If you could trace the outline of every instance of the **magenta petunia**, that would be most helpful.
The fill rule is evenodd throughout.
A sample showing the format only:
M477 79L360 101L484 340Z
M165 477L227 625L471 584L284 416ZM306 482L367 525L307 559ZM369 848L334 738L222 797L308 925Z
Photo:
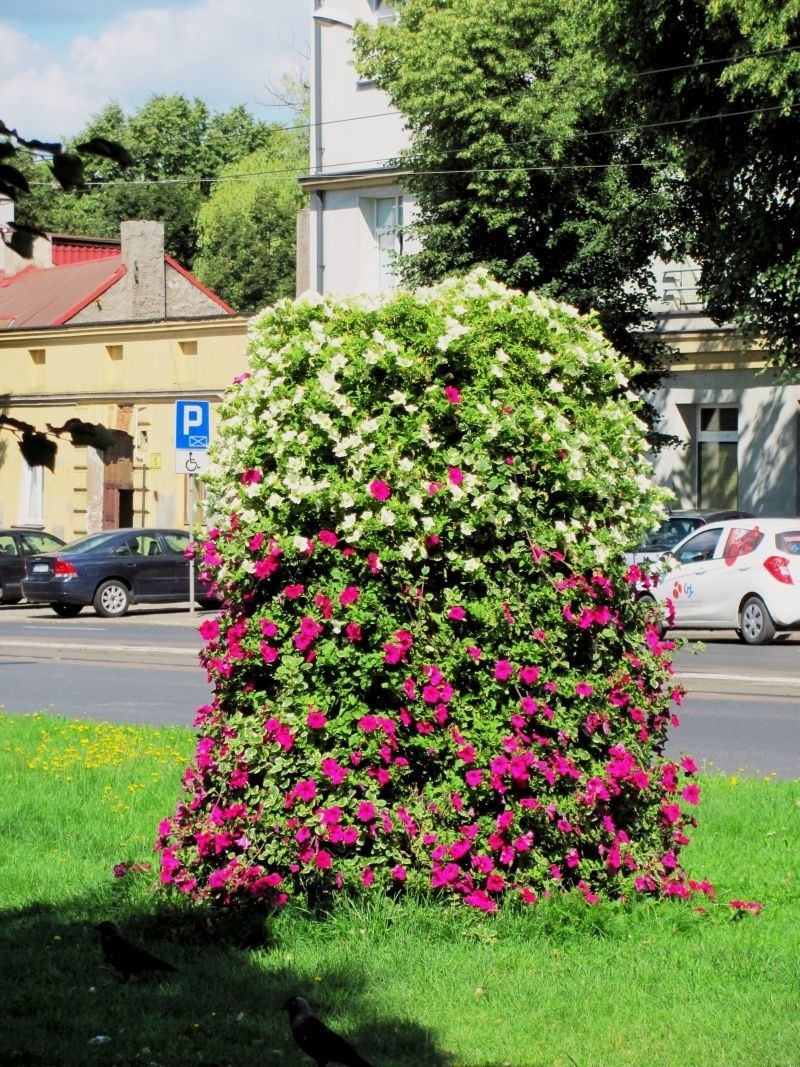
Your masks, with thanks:
M691 783L682 790L681 796L683 800L690 804L695 805L699 803L700 795L700 788L696 783Z
M446 386L444 389L445 398L452 404L460 404L462 399L461 394L458 389L452 386Z
M346 606L354 603L359 599L360 593L357 587L352 585L347 587L339 594L339 601L342 606Z
M310 729L321 729L327 724L327 719L325 715L318 710L315 709L310 711L307 716L307 724Z
M380 501L386 501L391 495L391 488L385 481L378 479L371 482L368 487L368 490L375 500Z
M204 640L213 641L218 638L220 629L218 619L208 619L203 621L199 628L199 634Z
M296 599L300 597L304 594L304 586L300 584L290 584L285 587L282 594L288 599Z
M359 821L366 822L374 820L376 813L374 805L370 802L366 801L362 801L359 805L356 813L356 817Z
M455 621L462 621L466 618L466 614L465 610L462 606L456 605L449 609L447 615L450 620Z
M539 676L540 672L539 668L536 666L519 667L519 675L520 679L524 684L529 685L535 683Z
M242 473L240 480L242 485L257 484L262 481L262 475L260 471L256 469L248 469Z
M335 533L327 529L319 531L318 538L319 542L325 546L333 548L338 544L338 539Z
M329 869L332 865L332 858L329 852L321 850L315 855L315 864L318 869Z
M494 679L500 681L505 681L510 678L513 670L511 663L507 659L502 659L495 662L494 673Z
M456 467L450 466L448 469L448 476L450 483L457 486L463 484L464 476L462 470Z
M590 696L593 692L593 687L588 683L584 681L576 683L575 689L576 695L584 697Z

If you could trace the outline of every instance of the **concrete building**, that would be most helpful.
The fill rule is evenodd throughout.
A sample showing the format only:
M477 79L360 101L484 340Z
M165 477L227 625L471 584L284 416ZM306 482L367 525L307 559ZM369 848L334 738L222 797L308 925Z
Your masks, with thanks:
M388 0L312 0L311 127L310 174L300 181L311 202L301 221L299 246L307 250L298 273L298 291L312 290L321 293L374 292L396 285L396 256L413 250L405 231L415 212L412 199L403 191L400 171L393 164L393 159L406 142L402 119L391 107L385 94L370 82L359 78L353 66L352 29L357 19L373 23L394 22L398 13Z

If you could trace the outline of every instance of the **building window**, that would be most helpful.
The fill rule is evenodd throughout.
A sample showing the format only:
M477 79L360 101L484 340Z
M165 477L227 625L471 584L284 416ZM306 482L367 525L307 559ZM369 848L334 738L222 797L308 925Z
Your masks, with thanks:
M738 410L734 407L709 407L701 406L698 410L697 439L698 503L699 508L726 509L738 508Z
M43 476L44 468L40 466L31 466L23 459L19 511L16 526L44 528L43 514L43 495L44 481Z
M398 284L397 258L403 253L403 198L400 196L375 198L374 231L378 255L378 289L391 288Z

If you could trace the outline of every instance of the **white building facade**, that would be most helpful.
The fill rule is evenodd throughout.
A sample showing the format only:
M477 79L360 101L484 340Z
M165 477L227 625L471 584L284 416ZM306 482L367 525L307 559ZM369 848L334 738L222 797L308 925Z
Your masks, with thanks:
M681 442L653 457L654 481L673 490L676 508L737 508L761 515L790 516L800 515L800 385L783 382L765 368L764 351L744 342L734 330L716 325L705 316L697 292L699 273L691 264L655 264L659 302L655 308L658 329L679 353L661 387L648 398L663 418L658 428ZM402 172L391 164L408 142L402 119L383 92L358 76L353 64L352 31L357 19L373 24L399 17L390 0L310 0L312 25L310 174L300 182L311 198L298 230L298 291L338 294L381 291L397 284L396 256L415 251L406 230L414 215L414 202L402 189Z
M400 173L391 163L407 142L401 115L393 110L386 95L370 82L359 78L353 63L352 30L357 20L375 24L396 19L395 8L386 0L312 0L312 25L310 174L300 182L311 198L299 231L298 289L323 293L374 292L393 287L397 281L397 256L414 249L409 245L406 230L413 217L414 203L402 189Z

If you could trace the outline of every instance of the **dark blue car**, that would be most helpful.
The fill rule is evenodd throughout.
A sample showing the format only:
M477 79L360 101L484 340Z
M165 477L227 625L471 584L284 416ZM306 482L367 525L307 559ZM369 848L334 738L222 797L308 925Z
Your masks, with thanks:
M92 534L77 540L56 551L31 555L26 559L22 593L28 602L49 604L55 613L63 617L75 617L85 605L93 605L98 615L108 618L123 617L133 603L169 603L189 600L191 567L185 553L191 540L187 531L170 529L123 529ZM196 579L195 597L202 607L218 606L209 586Z
M22 598L21 584L24 576L24 561L27 556L33 553L49 552L57 549L65 543L62 539L43 531L18 528L0 529L0 602L6 604L17 604Z

